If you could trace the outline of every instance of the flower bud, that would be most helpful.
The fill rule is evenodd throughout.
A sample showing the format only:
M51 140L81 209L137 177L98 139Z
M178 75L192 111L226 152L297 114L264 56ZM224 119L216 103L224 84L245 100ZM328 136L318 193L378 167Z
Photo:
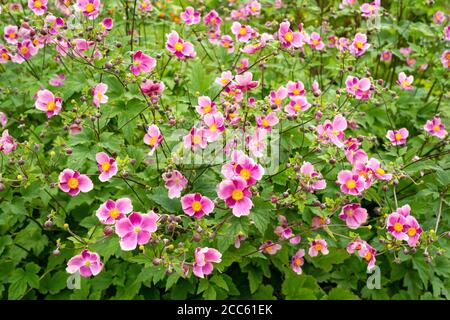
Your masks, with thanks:
M113 231L112 227L108 226L107 226L103 229L103 233L105 237L110 236L113 232Z

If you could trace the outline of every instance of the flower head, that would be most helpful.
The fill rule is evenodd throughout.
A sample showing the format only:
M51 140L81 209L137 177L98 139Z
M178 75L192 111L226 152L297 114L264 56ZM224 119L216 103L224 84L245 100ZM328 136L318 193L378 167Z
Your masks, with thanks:
M310 243L310 247L308 252L309 256L313 257L317 256L319 252L323 254L323 255L327 255L329 252L328 248L327 247L327 242L323 239L318 238L313 240Z
M147 214L143 214L136 212L134 212L127 217L125 217L116 222L116 233L120 238L120 245L121 249L125 251L134 250L138 244L143 245L147 244L150 240L151 234L157 230L157 221L159 217L157 214L152 211Z
M76 273L74 272L79 272L82 277L86 277L95 276L100 273L103 267L103 263L101 262L100 257L97 253L92 252L88 250L83 250L80 254L73 257L68 261L66 271L71 274Z
M92 90L93 94L93 102L94 106L99 107L100 107L100 104L103 104L108 102L108 96L105 95L108 89L108 85L103 83L99 83L101 84L97 84Z
M343 207L339 216L340 219L345 221L348 227L352 229L356 229L366 222L367 220L367 210L361 207L360 204L356 203L350 203L352 204L348 204Z
M297 48L303 46L303 37L301 33L292 31L290 27L290 23L287 21L281 23L278 32L278 39L283 46L283 47L288 48L293 47Z
M166 35L167 38L166 47L170 52L180 59L187 59L194 58L196 57L196 53L192 44L192 43L184 41L185 40L181 39L176 31L172 31L170 34Z
M435 116L432 119L427 121L424 127L424 130L428 132L430 135L435 136L441 139L443 139L447 136L447 132L445 129L445 125L442 123L440 118Z
M168 190L168 197L171 199L180 197L181 193L181 190L183 190L187 184L187 179L177 170L173 170L172 172L168 172L163 174L162 177L165 182L165 186Z
M408 76L403 72L401 72L398 77L397 83L403 90L407 90L408 91L413 89L412 83L414 79L414 78L412 75Z
M59 97L55 97L51 91L44 89L43 90L39 90L36 94L35 99L36 99L35 104L36 108L42 111L46 112L48 118L50 118L60 113L62 103L62 99Z
M155 68L156 64L156 60L153 58L145 54L140 50L133 54L133 63L130 68L132 73L136 76L138 76L142 73L148 73L152 71Z
M201 18L200 13L201 12L195 11L195 9L193 7L189 6L190 7L186 7L185 11L180 14L181 19L183 20L186 25L195 25L199 23Z
M28 0L28 6L35 14L39 16L44 14L46 12L47 8L47 4L48 0Z
M406 140L409 135L409 133L407 129L406 128L402 128L398 130L388 130L386 136L391 142L394 145L402 145L406 143Z
M64 169L59 176L59 188L64 192L68 193L72 197L77 195L81 192L90 192L93 188L93 184L89 177L71 169Z
M265 253L272 255L277 254L275 253L283 247L280 244L274 243L270 240L268 240L259 247L259 250Z
M214 209L214 204L208 197L202 196L199 192L194 194L188 194L182 197L180 201L181 201L182 208L185 213L190 216L193 216L198 219L205 215L209 215Z
M99 219L102 224L108 224L106 225L115 224L119 220L123 218L128 214L133 211L132 201L128 198L121 198L115 201L110 199L105 202L97 209L96 214L97 218Z
M112 177L116 175L118 171L117 164L115 159L110 157L105 153L104 152L100 152L96 154L96 160L98 167L98 168L101 173L99 177L100 182L104 182L110 180Z
M77 10L83 13L83 15L89 18L90 19L95 19L99 14L100 7L101 3L100 0L77 0L76 7Z
M193 272L197 277L202 278L207 275L211 274L213 270L213 263L220 263L222 255L218 250L211 248L205 247L203 248L197 247L194 254L195 260L193 264Z
M150 146L150 148L149 155L153 155L154 152L164 138L159 129L157 125L151 125L147 127L147 132L144 136L144 143Z
M0 151L7 155L8 154L9 154L16 150L17 146L17 144L13 137L10 135L8 130L4 130L0 138Z
M365 184L364 178L359 175L355 174L348 170L343 170L339 172L338 177L337 183L340 184L340 190L346 194L354 195L358 195L364 190Z
M299 249L293 257L292 256L291 262L291 266L294 272L299 275L302 273L302 267L304 263L304 259L305 251L304 249Z
M225 201L227 206L233 209L232 211L235 216L239 217L243 215L247 215L250 213L250 209L253 207L253 203L251 200L251 192L248 190L246 180L241 177L235 177L235 178L222 181L217 187L217 193L219 198Z

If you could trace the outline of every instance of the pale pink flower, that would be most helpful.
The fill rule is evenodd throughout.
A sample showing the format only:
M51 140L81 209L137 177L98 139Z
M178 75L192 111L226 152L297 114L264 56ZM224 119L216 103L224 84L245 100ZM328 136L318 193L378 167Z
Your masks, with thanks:
M51 86L58 87L63 86L64 82L66 78L64 74L59 74L54 77L50 79L49 78L49 83Z
M200 13L201 12L195 11L195 9L193 7L189 6L187 7L186 7L185 11L180 14L181 19L183 20L186 25L195 25L199 23L201 18Z
M231 30L234 35L235 35L237 40L241 42L247 42L251 39L252 35L252 29L251 27L247 25L243 25L236 21L232 24Z
M356 99L361 100L367 100L370 98L371 94L371 83L369 79L367 78L358 79L357 77L352 76L348 76L346 80L346 89L347 93L352 94Z
M261 179L264 174L264 170L261 165L257 163L251 158L246 155L240 151L234 151L232 154L233 161L222 166L222 170L221 171L225 178L230 179L237 177L243 178L246 182L249 187L254 184Z
M402 128L398 130L388 130L387 133L386 137L390 140L393 145L402 145L406 143L406 140L409 135L409 133L407 129L406 128Z
M443 66L445 68L449 69L450 67L450 50L447 50L443 52L440 59Z
M97 161L98 168L101 173L99 176L99 180L102 182L109 181L112 177L116 175L118 171L117 164L115 159L110 157L105 153L104 152L100 152L96 154L96 163Z
M224 118L222 114L223 113L217 112L213 114L209 113L205 114L203 118L203 122L207 128L206 131L206 137L208 142L212 142L217 140L219 136L224 130L225 129L224 124Z
M367 220L368 215L367 214L367 210L361 207L360 204L356 203L352 203L344 206L341 211L339 215L340 219L345 221L347 225L350 229L356 229L366 222Z
M120 246L122 250L127 251L133 250L139 245L143 245L147 244L150 240L151 234L157 230L157 223L159 216L152 211L147 214L142 214L138 212L134 212L127 217L125 217L117 221L115 230L116 234L120 237Z
M5 113L0 111L0 124L3 128L6 127L7 123L8 123L8 119L6 114Z
M392 178L392 174L387 174L383 168L381 168L381 164L380 161L374 158L372 158L368 161L367 166L369 168L370 168L373 174L377 179L385 181L390 181Z
M224 87L228 85L233 80L233 76L231 72L232 71L223 71L220 77L216 78L215 82L221 86Z
M147 127L147 132L144 136L144 143L150 146L149 156L150 155L151 156L162 141L164 138L159 129L157 125L151 125Z
M351 171L347 170L343 170L338 173L338 178L337 182L340 186L341 191L345 193L346 194L354 195L358 195L363 191L365 187L365 183L364 178L360 176L352 173Z
M290 23L287 21L281 23L278 32L278 39L283 46L283 47L288 48L292 47L292 46L296 48L303 46L303 38L301 33L292 31L290 27Z
M376 258L377 251L367 243L367 242L360 239L356 239L348 244L347 247L347 252L351 254L352 254L356 251L358 252L359 256L365 260L368 264L368 265L367 269L370 270L375 266Z
M193 268L193 272L197 277L202 278L212 273L213 269L213 263L220 263L222 255L218 250L211 248L205 247L203 248L197 247L194 254L195 260L192 267Z
M222 46L222 47L226 49L228 53L233 53L234 51L234 42L231 36L227 35L222 35L220 39L220 43Z
M441 11L437 11L433 16L433 19L434 23L438 24L442 24L445 21L446 17L445 13Z
M201 148L202 149L206 148L207 144L207 133L206 129L193 127L190 131L183 139L183 141L185 148L194 150L195 151Z
M282 106L283 102L283 100L287 97L288 93L287 89L283 86L282 86L277 90L272 90L270 93L270 100L271 104L278 107L279 108Z
M305 251L304 249L299 249L296 253L292 258L291 261L291 265L292 269L295 273L299 275L302 274L302 267L304 263L304 259Z
M99 83L92 89L93 97L93 105L97 107L100 107L100 104L104 104L107 103L109 98L104 94L106 93L108 89L108 85L103 83Z
M308 110L311 106L311 105L307 100L305 96L303 96L293 97L289 104L286 105L284 110L290 115L297 115L299 111L304 111Z
M251 200L251 192L248 190L246 180L240 177L235 177L235 178L222 181L217 187L217 193L219 198L225 201L226 205L231 208L234 215L238 217L249 214L250 210L253 206L253 202Z
M4 130L0 138L0 151L7 155L8 154L9 154L16 150L17 146L17 144L13 137L10 135L8 130Z
M412 90L413 88L412 83L414 79L414 76L410 75L411 76L405 76L407 75L403 72L401 72L398 77L397 84L404 90Z
M324 47L325 47L320 35L318 33L314 32L313 31L309 37L308 42L308 43L312 49L319 50L319 51L324 49Z
M267 241L259 247L259 250L265 253L272 255L277 254L275 253L283 247L280 244L274 243L270 240Z
M132 201L128 198L121 198L115 201L110 199L106 201L97 209L96 214L97 218L99 219L102 224L110 225L114 224L119 220L123 218L128 214L133 211Z
M71 274L78 272L82 277L86 277L95 276L99 274L103 268L104 264L101 262L100 257L97 253L92 252L88 250L83 250L80 254L73 257L68 261L66 271Z
M181 194L181 192L186 186L188 182L188 181L178 170L174 170L171 172L167 172L162 175L162 177L165 182L165 186L168 190L168 197L171 199L175 198L179 198Z
M192 44L192 43L184 41L184 40L180 38L177 32L173 30L171 33L166 35L167 38L166 47L169 51L177 57L181 59L187 59L194 58L196 57L196 53Z
M78 11L82 12L84 16L88 17L90 19L95 19L99 14L100 7L101 3L100 0L77 0L77 2L75 6Z
M371 45L367 43L367 38L366 34L361 33L357 33L355 36L353 41L350 46L350 51L353 55L357 57L360 56L366 52L366 51L370 46Z
M192 216L198 219L206 215L209 215L214 209L214 203L208 197L202 196L199 192L194 194L188 194L184 196L180 199L183 211L189 216Z
M408 240L408 233L407 235L408 227L406 218L402 215L398 213L391 213L386 219L387 229L392 235L395 239L400 240Z
M362 14L363 17L370 17L375 14L379 11L381 7L380 4L380 0L376 0L373 2L369 3L365 3L361 5L360 10Z
M447 132L445 129L445 125L442 123L440 118L435 116L432 119L427 121L424 127L424 130L428 132L430 135L435 136L441 139L445 138L447 134Z
M19 39L18 28L17 26L9 25L4 28L4 38L8 43L13 44L17 44Z
M311 241L309 250L308 252L309 256L313 257L317 256L319 252L323 254L323 255L327 255L329 252L329 251L327 247L327 242L323 239L318 238L316 239Z
M316 129L321 142L326 143L330 142L340 148L344 147L343 141L344 137L344 132L347 128L347 121L341 114L337 114L332 123L330 120L326 120L322 125L318 125Z
M46 112L48 118L50 118L58 114L59 114L60 111L62 107L62 99L59 97L55 97L51 91L44 89L42 89L37 92L35 96L35 104L36 108L42 111Z
M251 72L245 72L244 74L240 74L235 76L236 83L236 87L242 91L242 92L246 92L258 86L259 82L260 81L253 81L252 78L253 76Z
M28 0L28 6L35 14L39 16L44 14L46 12L47 8L47 4L48 0Z
M79 172L71 169L64 169L59 176L59 188L64 192L68 193L72 197L77 195L81 192L90 192L93 188L93 184L91 180L88 176L80 174Z
M326 188L326 181L315 169L313 165L309 162L304 162L300 168L300 173L302 177L303 178L299 181L302 185L307 191L312 192L315 190L322 190Z
M198 99L198 105L194 107L198 113L203 116L206 114L215 113L216 111L216 104L207 96L200 96Z
M272 112L267 115L259 116L255 116L257 127L260 128L264 129L268 131L271 131L272 127L278 124L279 120L275 112Z
M139 3L139 10L143 12L147 12L152 11L153 7L152 8L151 0L141 0Z
M304 96L305 92L304 84L300 81L293 82L289 80L286 86L288 93L289 97L293 98L294 97L300 96Z

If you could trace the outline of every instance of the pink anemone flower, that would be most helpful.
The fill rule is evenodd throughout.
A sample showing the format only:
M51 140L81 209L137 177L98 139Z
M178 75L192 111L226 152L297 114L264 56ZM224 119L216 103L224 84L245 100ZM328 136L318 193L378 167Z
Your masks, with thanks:
M35 14L39 16L44 14L46 12L47 8L47 4L48 0L28 0L28 6Z
M51 91L44 89L43 90L39 90L36 94L35 99L36 99L35 104L36 108L42 111L46 112L48 118L50 118L56 115L61 111L62 106L62 99L59 97L55 97Z
M301 33L299 32L295 32L290 29L290 23L286 21L281 23L278 32L278 38L280 42L285 48L289 48L292 46L296 48L303 46L303 38Z
M130 66L131 71L135 76L139 76L142 73L148 73L154 70L154 69L156 65L156 60L153 58L145 54L140 50L133 55L133 63L131 67Z
M194 194L188 194L184 196L180 199L183 211L189 216L193 216L198 219L206 215L209 215L214 209L214 203L208 197L202 196L199 192Z
M350 229L356 229L366 222L367 220L368 215L367 214L367 210L361 207L360 204L356 203L352 203L344 206L341 211L339 215L340 219L345 221L347 225Z
M96 214L97 218L99 219L102 224L110 225L114 224L119 220L123 218L128 214L133 211L132 201L128 198L121 198L115 201L110 199L105 202L97 209Z
M100 104L103 104L108 102L109 98L104 94L106 93L108 89L108 85L103 83L102 83L95 85L92 91L93 93L93 105L97 107L100 107Z
M317 256L319 252L323 254L323 255L327 255L329 252L328 248L327 247L327 242L323 239L316 239L311 241L309 250L308 252L309 256L313 257Z
M147 128L147 132L144 136L143 140L145 144L149 145L151 149L150 148L149 155L151 156L162 141L164 138L159 129L157 125L151 125Z
M95 276L100 273L104 266L100 259L100 256L96 253L92 252L88 250L83 250L80 254L73 257L68 261L66 271L71 274L79 272L82 277L86 277Z
M162 177L165 182L165 186L168 190L168 197L171 199L175 198L179 198L181 194L181 192L186 186L188 181L187 180L178 170L173 170L172 172L168 172L163 174Z
M390 140L393 145L402 145L406 143L406 140L409 135L409 133L407 129L406 128L402 128L398 130L388 130L386 137Z
M99 11L101 3L100 0L77 0L76 6L77 10L82 12L84 16L88 17L90 19L94 19L99 15Z
M397 84L404 90L409 91L413 89L412 83L414 79L414 76L410 75L411 76L405 76L407 75L403 72L401 72L398 77Z
M160 217L152 211L147 214L143 214L136 212L134 212L127 217L125 217L116 222L116 233L120 238L120 246L122 250L127 251L133 250L139 245L144 245L148 243L151 237L151 234L157 230L157 221Z
M196 57L196 53L192 44L192 43L184 41L185 40L181 39L176 31L172 31L170 34L166 35L167 38L166 47L170 52L180 59L185 59L194 58Z
M440 118L435 116L432 119L427 121L424 127L424 130L428 132L430 135L435 136L441 139L445 138L447 134L447 132L445 129L445 125L442 123Z
M193 268L193 272L197 277L202 278L212 273L213 269L213 263L220 263L222 255L218 250L211 248L205 247L203 248L197 247L194 254L195 260L192 267Z
M346 194L354 195L358 195L364 190L365 184L364 178L359 175L355 174L348 170L343 170L338 173L338 178L337 183L340 184L340 190Z
M71 169L64 169L59 176L59 188L64 192L68 193L72 197L77 195L81 192L90 192L93 188L93 184L89 177Z
M225 201L228 207L232 208L233 214L238 217L245 215L249 215L250 210L253 206L253 202L251 200L251 193L248 189L245 179L238 177L233 178L225 180L220 183L217 188L217 193L219 198Z
M101 173L99 176L99 180L102 182L109 181L112 177L116 175L118 171L117 164L115 159L110 157L105 153L104 152L100 152L96 154L96 163L97 161L98 168Z
M292 258L291 261L291 265L292 269L295 273L299 275L302 274L302 267L304 263L305 250L300 248Z

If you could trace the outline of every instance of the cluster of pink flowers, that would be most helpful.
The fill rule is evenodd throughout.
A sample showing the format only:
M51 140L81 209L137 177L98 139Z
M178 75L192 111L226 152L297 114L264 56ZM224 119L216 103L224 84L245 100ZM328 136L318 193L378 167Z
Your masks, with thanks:
M422 232L422 230L419 224L415 218L410 214L411 209L409 205L407 204L399 208L394 212L389 215L386 219L386 226L388 231L395 239L407 241L408 245L414 247L416 246Z
M347 245L347 252L350 254L357 252L359 256L365 260L368 264L368 270L370 270L375 266L377 250L375 249L371 246L365 241L358 238L351 242Z
M248 18L250 16L256 16L260 14L261 12L261 3L255 0L251 0L243 4L237 9L232 10L231 13L231 19L235 20L239 20Z

